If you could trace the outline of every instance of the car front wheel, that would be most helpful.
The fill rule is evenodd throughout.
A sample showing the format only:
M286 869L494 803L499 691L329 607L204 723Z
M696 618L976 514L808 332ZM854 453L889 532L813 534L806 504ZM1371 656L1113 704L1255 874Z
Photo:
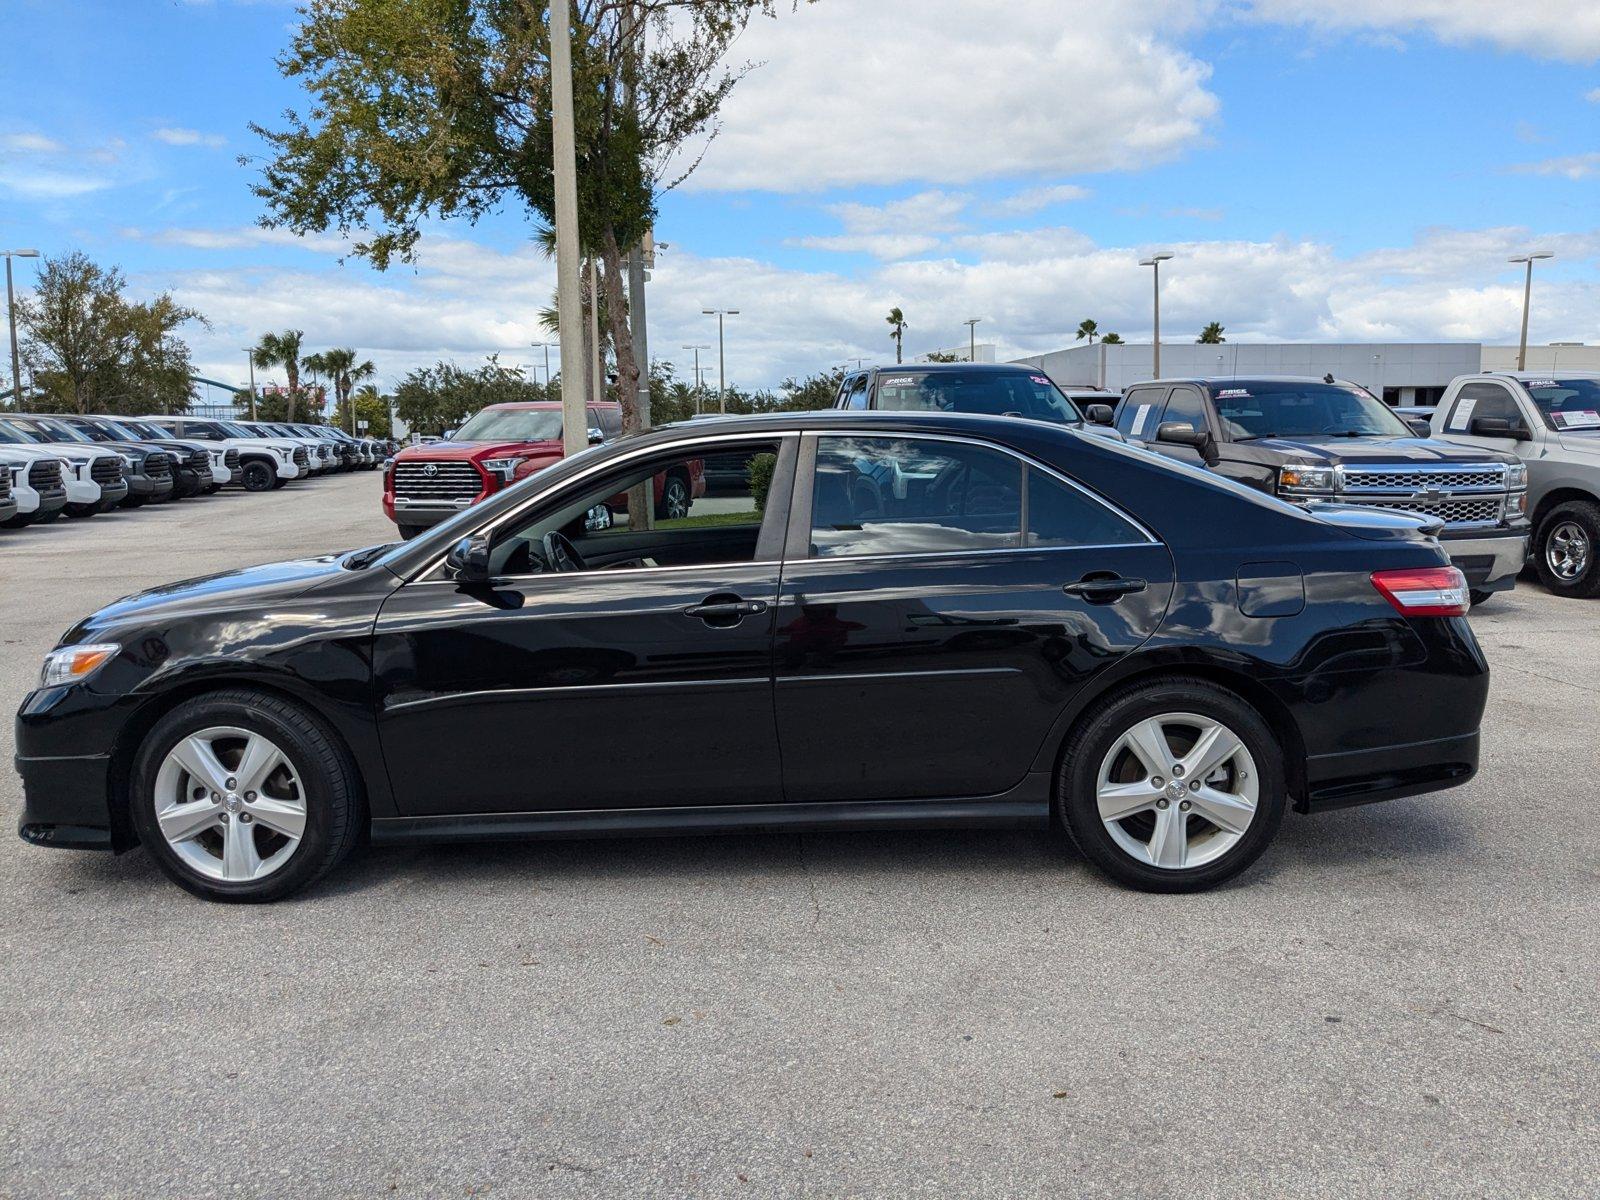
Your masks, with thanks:
M260 492L272 489L276 479L275 472L268 464L261 462L247 462L241 466L241 484L247 491Z
M264 902L278 899L312 883L345 856L359 837L362 811L354 766L332 734L302 708L275 696L242 689L215 692L186 701L162 718L146 737L133 766L130 804L133 824L161 870L176 883L202 898L227 902Z
M1541 582L1555 594L1566 597L1586 598L1600 595L1600 505L1592 501L1578 500L1557 505L1541 523L1535 544L1534 560Z
M1135 687L1114 696L1069 739L1058 782L1059 815L1072 841L1095 865L1120 883L1150 892L1190 892L1212 887L1242 872L1261 855L1277 832L1286 803L1283 750L1260 715L1235 694L1201 679L1181 679Z

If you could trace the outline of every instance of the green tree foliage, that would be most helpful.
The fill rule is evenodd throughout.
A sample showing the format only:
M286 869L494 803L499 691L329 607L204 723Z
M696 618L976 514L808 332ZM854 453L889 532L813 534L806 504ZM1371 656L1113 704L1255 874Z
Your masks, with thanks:
M886 319L891 328L891 337L896 346L896 364L903 363L903 338L906 324L902 310L899 306L893 306Z
M33 294L18 299L17 312L21 357L29 364L39 396L29 404L49 411L182 412L189 407L192 368L189 346L175 332L190 321L205 322L198 312L183 306L164 293L147 302L133 302L124 297L125 281L117 267L102 268L80 252L45 259Z
M924 355L922 360L928 363L948 363L965 362L969 360L966 355L952 352L934 351Z
M1212 321L1205 326L1197 339L1197 344L1212 345L1223 344L1226 340L1224 336L1224 327L1220 322Z
M431 367L414 369L401 380L393 395L396 414L412 432L437 435L454 428L487 405L506 402L560 400L560 385L543 385L520 369L501 365L496 356L491 356L485 363L473 370L466 370L451 362L440 362Z
M1101 339L1102 343L1106 345L1119 345L1124 344L1120 335L1114 332L1108 332Z
M290 46L277 60L281 73L306 89L308 113L286 112L280 129L252 126L270 148L255 192L268 208L262 223L303 233L333 229L355 235L353 251L380 269L412 258L424 222L460 218L471 222L510 203L548 227L554 219L548 11L544 0L307 0ZM683 180L695 162L672 171L675 152L694 137L715 132L717 112L746 67L725 68L724 55L754 15L775 13L775 0L574 0L573 64L581 247L599 259L627 429L637 427L637 366L626 318L624 250L637 244L655 220L657 194Z
M339 401L332 420L337 426L358 436L386 438L392 436L392 431L388 401L373 385L364 385L351 390ZM355 426L352 430L350 409L354 405ZM367 428L363 431L359 424L367 421Z
M1096 337L1099 333L1097 322L1087 318L1081 321L1075 335L1075 340L1087 339L1088 345L1093 345Z

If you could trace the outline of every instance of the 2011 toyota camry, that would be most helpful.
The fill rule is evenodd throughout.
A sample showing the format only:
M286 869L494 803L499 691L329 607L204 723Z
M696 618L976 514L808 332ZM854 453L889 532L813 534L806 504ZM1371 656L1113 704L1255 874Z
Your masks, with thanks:
M1194 891L1234 876L1264 852L1284 816L1451 787L1475 773L1488 668L1468 626L1466 583L1418 517L1328 506L1302 508L1073 427L1004 417L837 412L695 422L613 442L567 459L410 542L233 572L156 589L109 605L68 631L20 708L16 740L26 799L20 834L35 844L124 851L142 843L175 882L213 900L274 900L316 880L359 842L864 827L1059 825L1090 860L1123 884L1159 891ZM686 515L630 523L613 499L675 464L739 455L751 483L743 496L697 499Z

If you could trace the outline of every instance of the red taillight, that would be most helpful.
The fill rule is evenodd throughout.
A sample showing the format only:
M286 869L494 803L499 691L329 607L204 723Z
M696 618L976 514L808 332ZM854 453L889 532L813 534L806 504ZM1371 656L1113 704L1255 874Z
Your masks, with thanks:
M1417 617L1446 617L1466 615L1470 607L1469 591L1464 575L1454 566L1388 570L1372 573L1371 580L1374 586L1403 615Z

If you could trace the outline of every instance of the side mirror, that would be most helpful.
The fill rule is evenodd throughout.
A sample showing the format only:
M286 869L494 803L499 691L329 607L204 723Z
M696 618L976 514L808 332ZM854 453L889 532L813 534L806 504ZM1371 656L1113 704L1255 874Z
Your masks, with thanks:
M588 441L590 445L594 445L602 443L606 438L602 429L595 427L588 428Z
M478 534L461 538L450 550L445 561L446 568L459 583L484 583L490 579L490 541L486 534Z
M1514 425L1511 421L1503 418L1478 417L1472 419L1469 425L1469 433L1474 436L1522 441L1531 440L1531 435L1527 429L1519 423Z
M1114 416L1112 406L1101 403L1087 405L1085 412L1085 418L1091 423L1104 426L1112 426L1114 422Z
M440 436L441 440L448 440L454 437L454 430L444 430Z
M1425 438L1432 436L1432 427L1429 421L1417 417L1406 417L1405 422L1417 436Z
M1217 460L1213 435L1207 430L1198 430L1188 423L1182 422L1162 422L1157 430L1156 441L1164 443L1189 446L1197 451L1208 465L1214 465Z

